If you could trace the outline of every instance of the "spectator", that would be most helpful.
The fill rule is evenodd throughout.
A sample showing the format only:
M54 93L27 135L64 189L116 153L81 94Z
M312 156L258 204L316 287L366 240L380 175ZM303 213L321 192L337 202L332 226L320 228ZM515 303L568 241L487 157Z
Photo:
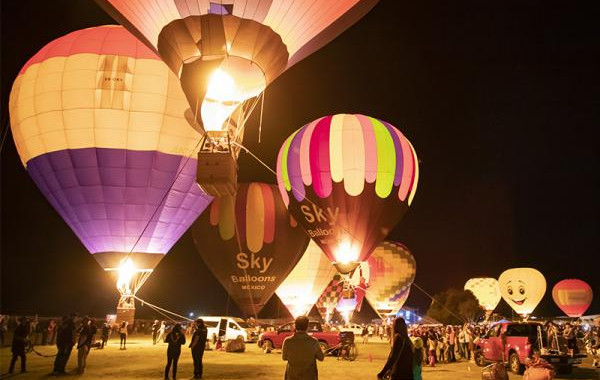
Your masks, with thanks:
M160 325L158 320L155 320L151 328L152 333L153 345L155 345L157 341L157 339L159 332Z
M47 344L53 345L55 344L56 334L57 323L55 319L51 319L48 324L47 331Z
M78 364L77 373L82 375L85 371L86 363L89 352L92 342L92 329L90 325L91 321L86 315L82 320L80 326L77 331L79 336L77 344L78 356Z
M169 378L169 373L172 364L173 372L172 370L174 380L176 379L177 367L178 360L180 356L181 352L181 346L186 343L185 337L181 330L181 325L176 323L171 332L166 335L165 341L168 345L167 352L167 364L165 368L164 378L167 379Z
M319 345L318 341L307 334L309 322L306 316L301 316L295 319L295 333L284 340L282 348L282 359L287 362L285 376L285 380L314 380L318 379L318 372L316 360L323 361L324 354Z
M413 346L408 334L406 323L403 318L399 317L394 320L394 335L392 348L385 365L378 375L377 374L378 379L383 379L388 373L391 380L413 380Z
M0 347L4 346L5 334L7 330L7 325L8 325L7 321L8 317L3 315L0 315Z
M422 367L424 359L424 344L421 338L417 337L413 342L414 347L413 362L413 380L422 380Z
M53 373L58 374L64 374L66 365L69 359L75 340L75 334L74 313L69 316L63 316L61 323L58 328L56 343L58 351L55 360Z
M165 321L161 321L161 323L159 329L157 341L159 341L159 342L163 340L163 337L166 329L166 325Z
M102 340L100 348L102 350L107 343L109 337L110 331L110 326L108 322L104 322L101 329L101 340Z
M128 322L124 321L120 325L119 329L120 339L120 349L122 350L126 350L126 343L128 332Z
M194 364L194 379L198 379L202 378L203 368L202 360L207 341L207 330L202 319L197 319L195 323L195 330L192 336L190 346L192 356Z
M14 331L11 350L12 352L12 357L9 369L9 373L13 373L16 362L19 356L21 359L21 373L26 373L26 357L25 350L28 338L29 333L31 328L28 319L24 317L22 317L18 326Z

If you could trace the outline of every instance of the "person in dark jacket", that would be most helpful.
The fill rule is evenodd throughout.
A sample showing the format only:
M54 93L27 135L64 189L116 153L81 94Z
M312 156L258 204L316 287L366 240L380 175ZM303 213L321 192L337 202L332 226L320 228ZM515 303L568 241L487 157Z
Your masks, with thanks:
M388 372L391 380L413 380L413 346L408 334L406 323L403 318L399 317L394 320L394 331L393 346L386 363L381 372L377 375L378 379L383 379Z
M64 374L66 365L69 359L75 340L75 332L74 315L69 316L63 316L61 323L58 328L56 343L58 351L54 363L54 373L59 374Z
M84 374L87 361L87 357L89 353L92 343L93 331L89 317L86 316L82 319L81 324L77 331L79 336L77 344L78 356L78 363L77 374Z
M107 343L109 337L110 331L110 324L107 322L106 322L102 325L101 332L101 338L102 342L100 347L102 350Z
M176 380L177 365L181 352L181 346L185 344L185 335L182 333L180 324L175 324L171 332L166 335L165 341L168 345L167 352L167 364L165 370L164 378L168 379L170 369L172 364L173 368L173 380Z
M286 337L282 346L282 359L287 362L284 380L318 380L318 370L316 361L324 361L324 354L317 340L306 333L310 322L306 316L298 316L295 321L295 331L294 335Z
M20 321L19 325L15 329L12 342L12 357L9 369L9 373L13 373L16 362L19 356L21 359L21 373L26 372L26 355L25 350L29 332L31 327L27 318L23 317Z
M194 379L202 379L203 366L202 362L204 351L206 346L207 334L207 330L202 319L200 318L195 321L195 330L192 336L190 346L193 360L194 364Z

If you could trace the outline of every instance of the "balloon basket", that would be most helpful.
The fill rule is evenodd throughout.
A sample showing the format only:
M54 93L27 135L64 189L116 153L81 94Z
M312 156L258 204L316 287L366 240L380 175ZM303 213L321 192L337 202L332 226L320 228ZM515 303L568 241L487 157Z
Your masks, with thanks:
M117 306L116 321L119 325L123 322L127 322L129 325L133 326L135 315L135 304L134 299L132 295L122 295L119 300Z
M237 164L233 152L231 148L230 139L227 131L209 131L203 138L198 156L196 178L199 185L204 192L215 197L232 196L237 192Z

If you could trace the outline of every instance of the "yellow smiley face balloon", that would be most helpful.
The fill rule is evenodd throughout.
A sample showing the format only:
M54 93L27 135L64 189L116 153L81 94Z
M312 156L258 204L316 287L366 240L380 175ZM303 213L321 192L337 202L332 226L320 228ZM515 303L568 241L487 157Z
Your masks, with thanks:
M535 269L531 268L513 268L503 272L500 276L498 281L503 299L521 316L526 317L530 315L544 296L546 289L546 281L542 273Z

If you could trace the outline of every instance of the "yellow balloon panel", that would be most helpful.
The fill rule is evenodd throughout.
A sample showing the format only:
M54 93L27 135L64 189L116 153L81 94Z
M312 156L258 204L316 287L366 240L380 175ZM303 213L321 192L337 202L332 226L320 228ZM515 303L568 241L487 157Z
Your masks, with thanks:
M277 295L295 318L301 315L306 315L317 301L319 297L336 272L334 267L319 247L311 240L306 251L298 263L276 291Z
M520 315L526 317L530 315L540 302L544 295L546 290L546 281L542 273L535 269L531 268L513 268L505 271L501 274L498 280L503 299Z

